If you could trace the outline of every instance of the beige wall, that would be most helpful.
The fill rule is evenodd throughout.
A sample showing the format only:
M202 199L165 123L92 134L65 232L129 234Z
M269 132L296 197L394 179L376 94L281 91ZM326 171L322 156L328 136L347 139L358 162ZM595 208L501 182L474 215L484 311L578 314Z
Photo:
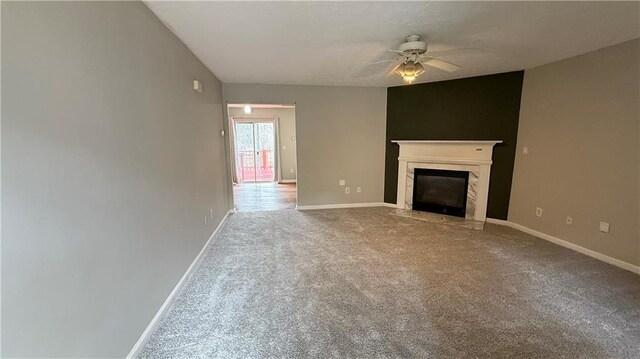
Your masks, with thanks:
M310 205L383 202L385 124L386 118L386 88L306 86L223 84L223 95L226 103L296 104L298 206ZM338 186L339 179L344 179L352 190L350 195L346 195L343 187ZM361 194L354 191L359 185L362 189Z
M280 179L286 181L296 181L296 142L295 138L296 134L295 125L295 108L254 108L251 114L244 114L243 108L234 107L228 109L228 116L243 119L263 119L268 118L273 119L277 119L278 123L280 150L279 164L281 175Z
M218 132L223 128L221 86L216 78L141 2L2 2L2 357L125 357L228 210L224 141ZM191 88L194 77L204 83L204 93L195 93ZM205 227L203 219L213 208L215 217Z
M518 139L518 146L508 220L634 265L640 265L640 187L640 118L639 114L640 94L640 40L626 43L525 71ZM599 221L611 222L610 232L606 234L599 232ZM535 216L535 207L543 207L543 216L539 218ZM567 216L572 216L574 223L571 227L565 223ZM522 149L528 147L528 155L523 155Z

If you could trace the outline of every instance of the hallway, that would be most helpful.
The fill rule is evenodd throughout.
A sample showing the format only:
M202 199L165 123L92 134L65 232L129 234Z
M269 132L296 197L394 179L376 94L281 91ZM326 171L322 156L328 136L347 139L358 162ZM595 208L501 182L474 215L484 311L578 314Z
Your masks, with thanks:
M296 183L290 183L284 184L272 182L264 183L249 182L240 184L234 184L234 199L236 211L244 212L265 211L287 209L294 209L296 206Z

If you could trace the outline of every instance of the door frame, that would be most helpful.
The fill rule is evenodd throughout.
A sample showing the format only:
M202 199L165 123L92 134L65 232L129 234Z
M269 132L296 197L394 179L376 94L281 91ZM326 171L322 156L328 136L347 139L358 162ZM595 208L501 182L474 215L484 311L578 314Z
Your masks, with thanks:
M298 145L299 113L298 105L296 102L280 101L255 101L244 99L225 99L223 106L223 128L220 134L224 139L224 146L227 165L226 182L228 198L228 204L230 213L235 213L235 202L233 185L234 181L233 171L235 171L235 155L233 147L235 147L233 133L233 118L236 116L231 116L229 108L243 106L247 104L252 106L256 105L260 105L264 107L272 107L276 108L281 107L290 108L294 108L294 135L296 138L295 152L296 174L296 208L298 207L300 196L301 180L299 164L300 150ZM278 141L280 141L279 136L277 136ZM235 118L240 118L243 116L239 116ZM280 151L280 146L277 150Z
M232 154L234 157L234 162L236 167L238 166L237 159L238 159L237 154L238 149L237 142L236 123L250 123L254 125L253 129L254 131L253 135L254 139L254 169L257 165L256 149L255 146L256 142L255 133L255 124L260 123L273 123L273 132L274 138L273 149L274 147L273 167L274 173L271 181L262 181L257 179L257 169L255 169L255 176L256 180L252 181L246 181L249 183L259 183L278 182L281 177L279 159L280 155L278 129L277 119L274 117L256 118L258 117L231 117L231 123L233 127L232 135L233 133L234 153ZM237 168L233 170L237 170Z

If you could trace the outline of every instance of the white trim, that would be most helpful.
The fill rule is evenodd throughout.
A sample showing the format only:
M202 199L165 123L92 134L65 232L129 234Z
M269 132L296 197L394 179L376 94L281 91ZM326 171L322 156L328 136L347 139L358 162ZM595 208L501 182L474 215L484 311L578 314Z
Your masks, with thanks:
M274 178L276 182L280 182L282 177L281 164L281 151L280 153L281 148L280 129L280 116L276 116L274 119L274 128L275 150L274 165L277 169L275 178Z
M278 183L286 184L287 183L295 183L298 181L295 179L287 179L283 180L279 180Z
M231 119L236 122L245 123L267 123L272 122L276 120L276 117L251 117L239 116L241 117L232 116Z
M490 144L494 145L504 142L501 140L391 140L392 143L405 144L446 144L444 145L451 144L485 144L483 145Z
M392 203L388 203L384 202L380 204L383 205L381 206L392 208L398 208L397 205L398 204Z
M135 344L127 356L127 359L137 358L146 343L159 324L160 320L170 308L178 293L192 273L198 262L200 261L205 250L212 241L215 235L227 220L232 211L230 210L225 215L211 235L203 247L176 285L157 312Z
M301 205L296 206L296 210L305 210L328 209L352 208L373 207L384 207L388 204L381 202L375 202L371 203L354 203L338 204L316 205L309 205L299 206Z
M267 104L251 103L248 105L250 105L254 108L280 109L287 108L295 108L295 103L293 104ZM248 103L227 103L228 107L233 108L241 108Z
M400 156L397 161L416 162L426 162L433 163L450 164L473 165L491 165L493 160L460 159L457 159L449 157L441 157L419 156Z
M578 252L596 259L618 267L640 275L640 266L635 265L580 246L562 239L532 229L516 223L499 219L487 218L486 221L490 223L507 226L521 231L539 238Z

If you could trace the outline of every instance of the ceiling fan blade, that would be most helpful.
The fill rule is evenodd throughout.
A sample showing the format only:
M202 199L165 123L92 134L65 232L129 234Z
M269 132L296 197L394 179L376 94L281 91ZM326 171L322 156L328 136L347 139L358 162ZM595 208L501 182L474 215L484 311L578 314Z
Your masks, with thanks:
M395 70L404 62L400 61L398 63L393 66L392 67L390 71L386 74L386 77L388 77L394 74Z
M433 58L429 58L421 62L425 65L428 65L448 72L452 72L456 71L461 68L459 67L461 66L439 59Z
M428 55L433 56L451 56L476 55L484 53L484 51L480 49L476 48L457 48L459 49L454 49L438 51L428 52Z
M395 59L390 59L388 60L384 60L375 62L367 63L367 65L372 65L384 63L398 61Z

